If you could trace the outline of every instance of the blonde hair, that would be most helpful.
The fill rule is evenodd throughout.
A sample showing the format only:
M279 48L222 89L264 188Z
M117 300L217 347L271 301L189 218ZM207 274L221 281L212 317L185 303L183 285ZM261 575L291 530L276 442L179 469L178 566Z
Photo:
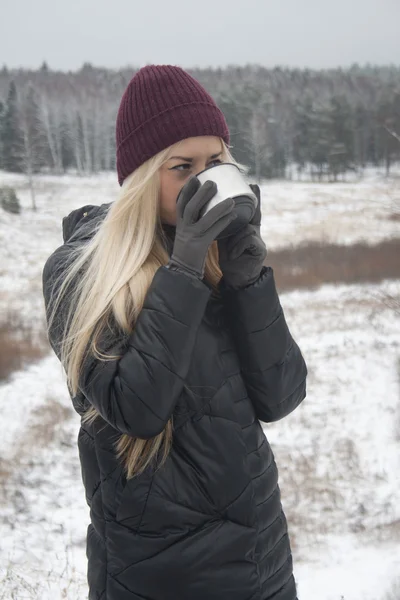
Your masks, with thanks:
M94 236L86 243L81 243L69 251L70 264L61 273L62 282L56 296L48 321L49 331L62 299L70 286L66 313L62 317L62 334L60 346L60 359L67 375L67 386L74 397L79 391L78 384L84 360L88 355L104 361L120 359L121 355L105 353L100 342L106 332L111 332L110 323L115 323L121 337L128 336L133 332L136 320L142 309L147 291L158 268L168 263L169 257L162 240L163 231L161 225L159 206L159 193L160 189L159 170L179 142L151 158L129 175L123 184L118 198L111 205L104 219L94 225ZM172 416L162 432L153 438L145 440L121 434L115 445L117 458L121 459L128 479L140 473L161 453L160 467L167 457L172 444L173 422ZM217 242L213 242L208 251L205 264L205 278L215 289L222 275L219 267ZM82 423L92 423L100 414L92 405L82 416ZM224 141L220 139L222 146L222 161L236 163ZM114 345L114 349L120 337L114 333Z

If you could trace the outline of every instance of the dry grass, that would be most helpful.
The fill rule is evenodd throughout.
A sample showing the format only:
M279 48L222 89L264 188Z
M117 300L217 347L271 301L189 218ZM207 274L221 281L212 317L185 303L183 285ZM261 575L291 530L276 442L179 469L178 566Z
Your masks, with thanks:
M38 594L39 588L38 584L29 582L26 576L26 571L21 568L19 573L12 563L9 563L5 571L4 576L0 579L1 591L0 600L18 600L24 598L29 598L36 599L40 597Z
M31 412L29 422L19 436L15 443L15 452L9 460L0 459L0 505L14 505L15 510L25 507L24 491L21 476L31 463L32 455L41 449L49 448L52 443L69 445L74 442L68 437L63 429L63 424L73 416L73 407L63 405L56 398L48 397L42 405Z
M397 361L397 373L398 395L398 401L396 418L395 425L395 438L397 442L400 442L400 356ZM399 310L399 315L400 313L400 308Z
M282 291L287 291L300 288L314 289L325 283L350 283L377 282L387 279L400 279L400 238L383 241L375 246L359 243L347 246L343 245L327 244L317 242L309 243L293 248L288 248L275 251L269 251L266 263L273 267L278 288Z
M49 590L52 589L53 597L62 600L80 600L87 595L87 585L85 580L70 561L68 546L70 542L66 539L64 555L62 557L57 553L57 568L43 569L41 563L35 564L29 562L14 564L10 559L3 568L0 577L0 600L42 600L44 596L49 599Z
M357 489L365 477L361 471L359 452L353 438L344 437L337 440L332 449L329 463L322 469L318 458L324 451L317 439L314 440L312 449L306 453L300 448L277 446L273 448L278 465L285 465L285 469L280 469L280 484L285 512L288 521L289 533L293 549L313 547L322 543L321 536L343 533L344 523L347 529L367 545L373 543L388 543L399 540L400 521L394 517L391 521L388 515L373 519L369 508L361 500L357 500Z
M45 332L28 326L22 322L18 314L9 310L0 323L0 381L7 379L12 372L22 368L26 365L35 362L47 354L49 350L49 344Z
M64 422L72 417L74 413L72 407L64 405L54 398L48 398L46 403L35 409L31 414L31 421L24 436L24 444L29 450L33 445L37 448L46 448L53 442L61 443L59 432L60 427Z
M307 455L299 449L286 449L277 447L274 451L276 455L278 464L284 464L288 467L283 473L280 469L280 484L284 490L284 506L288 521L292 546L295 550L298 542L302 548L308 543L313 543L316 530L320 535L338 532L342 526L338 521L337 515L346 511L346 499L345 488L349 486L353 476L359 470L359 462L354 443L349 439L338 440L335 453L346 466L344 470L339 474L330 469L322 473L314 454ZM357 531L357 518L353 518L353 531ZM296 538L296 531L301 539L300 543ZM320 450L314 448L317 456Z
M74 413L72 407L66 406L53 397L48 396L43 405L31 412L29 421L15 442L15 453L9 460L0 459L0 507L3 507L1 522L10 529L23 527L24 522L32 522L32 517L28 488L42 486L42 477L31 479L30 474L33 468L38 474L40 466L44 467L46 462L43 458L55 445L75 444L68 431L64 426ZM58 552L51 566L44 568L40 558L35 562L32 558L15 561L13 549L9 549L10 557L4 548L3 563L0 575L0 600L28 598L34 600L50 597L49 588L53 591L54 597L72 600L84 597L86 592L86 582L70 562L70 550L73 540L65 538L65 558ZM21 547L17 547L17 554L21 554Z
M400 519L397 519L390 522L382 524L378 523L376 526L370 529L366 532L365 539L365 543L367 544L371 542L372 538L374 542L385 543L394 543L398 544L400 537Z
M384 596L383 596L382 600L400 600L400 576L395 576L395 578L391 583L389 587L386 591Z

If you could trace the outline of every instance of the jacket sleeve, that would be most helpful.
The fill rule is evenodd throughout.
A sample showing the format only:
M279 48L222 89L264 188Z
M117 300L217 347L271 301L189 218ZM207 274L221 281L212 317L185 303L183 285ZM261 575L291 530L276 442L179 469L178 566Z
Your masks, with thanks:
M253 284L241 289L229 288L222 279L220 289L241 366L242 373L249 396L253 404L258 419L267 423L279 420L293 411L306 396L306 385L307 367L300 350L289 331L276 289L272 267L263 267L258 280Z
M198 329L201 322L211 290L201 281L163 266L158 269L148 290L143 307L137 320L133 333L109 353L123 354L120 359L104 361L93 358L84 361L79 384L80 390L108 423L120 432L144 439L152 438L163 430L181 393L189 367ZM45 301L51 291L49 282L57 262L56 252L66 253L61 246L47 261L43 271L43 286ZM61 329L56 327L48 335L53 349L57 350L57 337Z

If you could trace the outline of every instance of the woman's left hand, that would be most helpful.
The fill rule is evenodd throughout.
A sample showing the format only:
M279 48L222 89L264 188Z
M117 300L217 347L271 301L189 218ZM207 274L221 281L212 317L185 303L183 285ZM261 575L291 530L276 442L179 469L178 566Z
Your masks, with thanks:
M258 279L265 259L267 255L267 251L266 246L260 235L261 217L261 211L260 190L259 186L254 184L250 186L257 197L257 206L255 214L249 224L230 237L218 240L219 262L225 283L231 287L238 288L244 287L253 283Z

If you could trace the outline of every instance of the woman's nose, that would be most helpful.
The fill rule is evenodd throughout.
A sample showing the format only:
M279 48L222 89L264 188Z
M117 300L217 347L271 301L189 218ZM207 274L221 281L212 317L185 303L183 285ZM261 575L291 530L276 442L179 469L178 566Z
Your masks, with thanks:
M207 164L205 161L204 165L198 165L196 168L196 176L200 173L207 168Z

